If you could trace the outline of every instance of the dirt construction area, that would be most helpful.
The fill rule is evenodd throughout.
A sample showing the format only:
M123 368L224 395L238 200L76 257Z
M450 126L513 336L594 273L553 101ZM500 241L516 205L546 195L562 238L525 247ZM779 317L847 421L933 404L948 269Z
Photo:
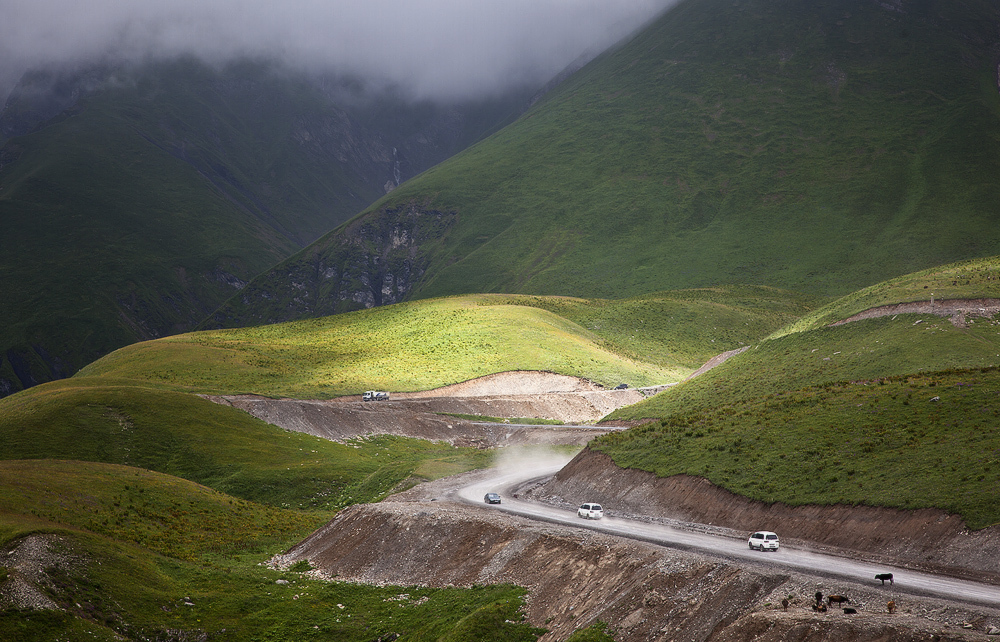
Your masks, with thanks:
M616 640L810 641L815 640L1000 640L1000 610L936 598L919 597L876 582L860 583L796 572L774 564L740 562L530 519L458 501L455 490L484 471L429 482L377 504L353 506L273 563L285 568L299 560L308 560L317 576L335 580L391 585L465 586L508 581L530 589L526 614L532 623L547 629L544 642L566 640L573 631L600 621L609 624ZM849 507L788 507L751 502L696 478L659 479L645 472L618 469L606 456L585 449L550 480L520 491L533 501L565 507L582 494L623 516L650 519L745 538L746 524L779 524L784 543L820 552L1000 584L1000 535L993 529L971 535L957 517L934 511L911 512ZM499 417L540 417L580 423L592 422L618 407L637 402L652 391L629 390L609 391L584 381L546 373L504 373L425 393L392 394L389 402L362 402L358 396L320 402L240 397L213 397L281 427L340 441L379 433L445 441L460 446L501 447L531 444L584 444L608 428L585 426L532 426L468 421L442 413ZM849 611L836 607L823 612L814 610L816 592L850 595Z
M635 403L663 388L606 390L595 384L572 377L540 372L506 372L430 391L415 393L392 393L389 401L362 401L360 395L328 401L310 401L243 396L207 397L215 402L230 405L282 428L338 441L376 434L390 434L450 443L459 446L483 448L527 444L585 444L596 435L595 429L578 426L595 422L617 408ZM504 423L473 422L452 415L470 415L500 418L535 418L555 420L576 426L521 426Z

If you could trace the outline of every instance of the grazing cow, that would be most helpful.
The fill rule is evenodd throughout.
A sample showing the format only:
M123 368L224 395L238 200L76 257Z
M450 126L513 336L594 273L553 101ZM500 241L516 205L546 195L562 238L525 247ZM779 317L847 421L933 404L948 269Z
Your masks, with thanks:
M826 612L827 610L827 605L821 602L820 603L814 604L812 605L812 609L815 611L822 612Z
M887 603L887 607L889 614L893 613L896 609L896 603L892 600L891 600Z
M832 606L833 603L843 604L844 603L851 603L850 599L846 596L836 595L828 595L827 598L827 603Z
M787 598L783 598L781 602L783 610L787 611L789 605L789 601Z
M856 614L857 612L856 608L850 607L844 607L842 611L846 614Z
M823 593L819 591L818 590L815 594L815 600L817 604L822 603Z
M883 573L881 574L877 574L873 577L878 580L881 580L883 586L886 580L890 581L891 586L893 583L893 573Z

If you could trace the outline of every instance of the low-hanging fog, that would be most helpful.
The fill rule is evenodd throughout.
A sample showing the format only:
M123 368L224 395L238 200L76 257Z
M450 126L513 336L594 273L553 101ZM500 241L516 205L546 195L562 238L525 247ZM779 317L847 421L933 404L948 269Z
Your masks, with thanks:
M660 13L677 0L284 0L170 0L0 0L0 102L27 69L75 67L98 61L122 62L191 53L216 64L245 55L276 58L291 66L311 71L327 71L361 77L375 84L392 85L414 98L462 99L487 95L517 84L544 82L581 57L598 53Z

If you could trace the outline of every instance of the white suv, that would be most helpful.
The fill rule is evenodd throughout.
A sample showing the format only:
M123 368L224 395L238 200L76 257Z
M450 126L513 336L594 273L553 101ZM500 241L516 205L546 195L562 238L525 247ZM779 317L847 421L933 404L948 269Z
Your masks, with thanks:
M779 547L779 539L776 533L768 531L759 531L751 534L749 538L748 543L750 549L756 549L761 551L770 550L777 551Z
M583 503L578 510L578 516L587 519L601 519L603 516L603 509L601 505L596 503Z

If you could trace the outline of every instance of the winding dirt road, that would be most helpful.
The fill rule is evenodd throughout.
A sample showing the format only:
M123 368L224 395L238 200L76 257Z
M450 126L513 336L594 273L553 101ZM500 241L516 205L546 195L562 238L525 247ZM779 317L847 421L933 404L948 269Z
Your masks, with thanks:
M781 567L815 575L840 578L861 583L871 583L877 573L894 573L894 591L911 595L935 597L982 606L1000 607L1000 586L962 580L904 569L856 562L843 557L802 550L783 544L778 552L750 551L745 540L619 517L606 517L598 521L582 520L573 512L544 504L517 499L518 490L527 484L553 475L565 465L566 461L546 466L508 471L496 470L494 475L459 487L453 494L455 499L474 504L483 504L483 495L488 492L500 492L504 503L489 507L535 520L587 529L673 548L694 551L728 560Z

